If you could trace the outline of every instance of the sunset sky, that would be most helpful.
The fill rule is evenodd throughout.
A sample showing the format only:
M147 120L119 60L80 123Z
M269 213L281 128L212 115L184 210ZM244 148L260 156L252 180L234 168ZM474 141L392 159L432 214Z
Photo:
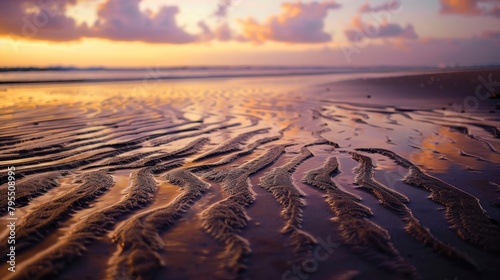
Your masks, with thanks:
M96 66L119 67L213 65L317 65L340 66L413 65L440 66L500 64L500 0L421 0L377 1L355 0L346 1L204 0L1 0L0 5L0 67L35 66Z

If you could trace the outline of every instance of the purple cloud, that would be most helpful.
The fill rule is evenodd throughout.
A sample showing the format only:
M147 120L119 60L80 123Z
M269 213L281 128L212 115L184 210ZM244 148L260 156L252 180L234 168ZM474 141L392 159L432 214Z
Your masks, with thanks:
M376 21L368 23L363 22L359 16L356 16L353 20L353 28L350 28L344 31L345 35L349 41L354 42L362 41L363 39L370 38L374 39L377 38L389 38L412 39L417 39L418 37L412 24L407 24L404 28L400 25L395 23L383 22L376 22Z
M235 6L239 4L242 0L219 0L218 4L217 2L217 7L215 12L214 13L215 16L220 19L224 19L227 17L228 11L230 8Z
M87 33L88 29L86 25L78 26L73 18L65 16L65 12L68 6L75 4L77 0L51 0L47 1L31 0L5 0L1 2L0 15L0 34L36 40L67 41L79 39Z
M92 27L92 36L100 37L114 40L129 41L141 41L153 43L177 43L175 44L189 43L198 40L197 36L191 35L178 25L175 18L179 11L178 7L172 6L162 6L156 14L140 11L139 4L142 0L109 0L103 5L99 7L98 14L98 19Z
M171 43L180 44L194 42L199 40L199 35L191 35L176 23L176 16L180 10L174 6L163 6L154 14L148 11L144 12L139 10L139 5L142 0L110 0L99 6L97 13L98 18L90 28L87 24L78 25L73 18L66 16L66 10L71 6L77 4L78 0L5 0L0 3L0 34L36 40L61 41L69 41L76 40L86 37L95 37L123 41L141 41L153 43Z
M227 23L223 23L217 26L213 29L212 29L203 21L199 21L198 25L202 31L202 35L200 37L200 41L206 42L209 41L216 40L223 41L238 40L238 36L233 35L233 31L232 31Z
M484 31L481 37L486 39L499 40L500 40L500 31Z

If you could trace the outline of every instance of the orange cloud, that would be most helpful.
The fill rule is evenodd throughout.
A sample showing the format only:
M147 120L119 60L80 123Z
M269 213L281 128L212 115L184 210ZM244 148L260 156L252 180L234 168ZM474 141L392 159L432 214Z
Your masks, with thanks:
M440 0L441 8L440 12L443 14L451 14L472 16L483 15L491 16L500 17L500 0Z
M279 15L268 18L266 22L261 24L252 18L240 21L243 27L243 36L249 40L259 44L269 40L274 41L294 43L313 43L328 42L332 40L332 36L324 31L324 20L329 10L340 8L340 5L333 1L325 1L320 3L319 2L303 3L299 2L291 3L283 3L281 7L283 12Z

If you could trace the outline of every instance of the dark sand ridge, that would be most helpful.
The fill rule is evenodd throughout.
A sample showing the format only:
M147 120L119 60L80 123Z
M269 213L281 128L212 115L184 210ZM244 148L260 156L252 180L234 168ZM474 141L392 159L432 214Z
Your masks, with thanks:
M150 203L157 188L156 183L152 176L151 172L158 173L182 165L182 160L178 160L149 168L144 168L134 173L132 179L133 183L130 190L122 201L102 211L95 212L85 220L77 225L69 237L36 260L26 265L25 268L13 279L46 279L57 276L58 274L80 258L86 251L88 246L99 239L102 236L120 220L126 218L128 214L137 209L145 207Z
M303 146L300 150L300 154L285 164L279 167L273 169L260 178L260 186L272 193L273 197L279 202L282 208L281 215L286 222L281 232L289 235L290 243L293 249L295 263L299 263L305 260L312 246L318 242L309 234L301 229L302 217L302 210L305 205L302 199L303 195L297 188L292 181L292 176L298 166L308 159L314 156L307 148L319 145L328 145L334 148L339 148L338 144L323 138L322 134L331 130L327 128L321 130L315 131L311 135L318 139Z
M44 264L36 263L31 265L26 271L31 271L31 274L24 274L20 277L24 279L42 278L56 275L57 272L73 262L79 257L86 248L86 244L89 244L105 233L107 228L114 225L119 220L125 218L125 214L139 208L145 207L151 200L157 188L156 184L151 176L150 172L157 173L182 165L182 161L177 160L169 163L151 167L149 168L150 165L138 165L147 168L139 170L139 173L134 175L137 181L131 189L127 197L123 200L102 212L98 212L86 220L74 231L69 240L53 249L41 259ZM164 159L169 159L183 157L195 153L199 150L209 141L208 138L200 138L190 143L177 151L173 151L164 156ZM58 263L58 266L52 268L51 263ZM61 259L66 259L65 263L61 263ZM121 163L124 164L130 162L126 160ZM141 192L146 191L146 193Z
M166 230L176 222L189 205L199 198L208 189L208 184L201 180L192 173L227 164L237 159L241 156L246 155L252 152L258 147L266 143L280 139L282 137L270 137L259 139L244 150L242 150L240 146L243 142L242 138L248 139L262 132L260 130L241 135L227 141L231 143L237 143L237 146L232 148L231 151L240 151L234 154L214 163L196 165L191 167L178 169L167 173L166 178L173 184L181 186L185 191L182 197L175 200L172 204L154 211L145 213L124 225L115 238L115 242L119 242L123 250L118 257L112 261L114 269L110 272L112 277L118 279L122 279L130 277L151 278L154 272L164 266L164 263L159 255L163 250L163 243L155 231L163 229ZM145 266L141 262L145 253L156 261ZM207 154L225 154L229 151L221 151L218 146ZM151 238L157 242L147 241Z
M296 167L313 155L305 146L301 151L301 153L284 165L273 169L260 178L260 184L263 188L272 193L274 197L280 204L282 208L281 215L286 221L285 225L282 230L283 233L289 235L289 240L299 263L303 260L305 254L311 249L311 245L316 244L316 240L309 234L301 230L302 216L302 209L305 205L302 199L303 195L292 182L292 175Z
M360 149L356 150L372 153L378 153L388 157L394 160L400 165L410 170L409 174L404 180L407 184L425 189L431 193L430 199L431 199L446 207L446 217L452 228L464 239L487 250L496 252L500 252L500 225L494 220L487 216L476 198L438 179L428 175L411 162L389 150L379 149Z
M258 130L252 131L241 134L236 137L226 141L222 143L216 148L196 158L194 161L199 161L208 158L227 153L241 150L241 145L257 134L269 132L269 129L260 129Z
M284 152L284 146L277 146L272 148L265 154L237 168L229 170L223 170L216 172L213 171L206 177L217 182L221 182L224 190L228 194L227 198L213 205L202 213L203 223L204 229L216 239L226 244L227 251L223 252L221 257L224 268L234 275L244 269L243 263L245 258L252 252L247 241L237 233L244 229L248 221L248 218L245 212L245 208L251 205L254 200L254 195L250 190L248 184L248 177L276 161Z
M61 196L56 199L43 204L34 209L31 213L26 216L17 230L16 237L16 250L20 252L39 242L44 238L60 223L71 216L71 212L79 208L89 207L90 202L108 190L113 184L113 178L104 171L97 171L81 175L83 176L77 180L83 183L73 190ZM7 251L2 250L2 259L6 258ZM7 244L7 238L2 238L2 243Z
M134 217L128 221L122 227L118 228L115 234L114 241L119 244L122 250L117 258L112 260L110 272L113 279L147 279L152 278L156 270L163 266L163 261L158 252L162 250L164 243L159 234L172 226L182 213L196 201L207 189L210 186L189 172L177 171L170 171L165 178L173 184L181 186L183 190L182 194L166 207L154 210Z
M16 206L21 207L26 205L34 198L44 194L48 190L57 186L57 180L61 177L68 174L65 172L59 172L55 172L43 173L39 175L33 176L17 182L16 187ZM8 208L7 207L8 203L7 196L0 196L0 214L5 214ZM8 185L4 185L0 187L0 193L7 193L7 189Z
M194 154L200 150L206 144L210 142L210 139L206 137L201 137L196 140L189 143L184 147L170 152L167 151L159 155L152 155L158 152L138 153L137 155L117 157L106 162L101 165L95 166L91 165L87 168L94 168L110 166L108 170L112 171L122 169L131 169L145 167L150 166L154 166L162 162L170 159L183 157Z
M411 210L406 206L410 201L407 197L382 185L373 178L373 174L374 166L371 158L357 153L351 152L353 159L359 162L360 166L356 170L357 176L355 179L355 183L365 190L377 197L382 204L400 215L406 223L405 229L408 233L410 235L418 241L435 250L444 256L469 266L473 269L477 269L476 265L465 255L458 252L453 248L438 240L430 233L428 229L424 228L420 223L413 215Z
M104 144L107 142L96 141L96 146L87 148L95 155L85 158L80 158L75 161L67 162L67 159L75 152L71 151L62 155L57 151L52 150L46 153L51 157L47 157L46 162L52 162L52 164L45 166L35 165L24 168L22 173L19 176L42 172L49 170L75 168L105 159L117 157L119 154L135 150L142 148L142 145L137 145L142 142L154 138L154 137L145 136L139 141L137 139L131 143L123 139L123 144ZM233 123L229 125L223 125L186 135L176 136L166 140L162 140L162 144L164 144L175 141L180 139L192 137L208 133L212 131L227 128L235 125ZM144 157L144 154L138 154L125 159L118 158L116 159L107 160L104 166L113 165L115 161L121 162L129 160L131 161L140 159ZM166 133L157 135L155 136L160 136L172 134L178 134L182 132L189 132L197 129L188 129L186 130L176 130ZM85 168L103 167L99 166L90 165ZM1 177L0 182L8 179L5 177ZM57 161L58 157L64 160L59 163ZM103 152L95 153L103 148ZM111 150L106 150L106 148L113 149ZM39 159L35 162L39 163Z
M104 93L85 100L89 93L51 97L51 92L93 85L51 86L41 100L21 87L8 89L7 102L15 101L16 107L5 108L8 115L1 115L0 157L3 167L16 165L20 207L27 210L22 219L32 220L41 215L55 217L28 227L19 222L19 278L28 279L48 277L84 279L94 274L119 279L123 277L183 277L184 270L190 269L190 277L214 277L244 278L248 275L264 279L281 277L287 263L300 265L311 251L318 232L332 232L333 239L343 244L316 272L306 274L312 279L326 279L334 275L356 275L356 279L371 279L377 275L397 280L403 277L450 278L460 274L485 278L499 276L497 239L499 232L498 192L496 188L499 157L498 120L484 109L464 113L441 109L456 98L464 100L460 87L474 89L478 81L447 77L488 77L484 71L457 74L435 73L415 77L385 78L358 83L349 82L305 88L315 77L271 80L203 81L201 87L212 89L205 99L188 84L178 82L175 86L187 89L181 93L163 94L171 84L165 82L147 96L126 95L130 85L100 85ZM432 194L432 199L447 210L439 213L430 200L424 213L412 197L418 193L387 189L388 183L375 180L369 172L388 173L390 166L359 147L376 147L412 160L412 166L401 164L411 172L403 184L419 186ZM177 262L166 246L177 241L165 239L166 234L181 224L185 230L200 232L221 246L203 248L215 259L208 264L197 262L204 274L192 270L189 263ZM259 210L284 222L268 230L264 241L248 234L252 225L249 207L267 208ZM326 194L326 210L316 205L317 217L328 217L327 221L304 219L301 214L324 200L318 192L304 193L303 185L296 182L303 175L295 173L297 166L306 171L305 182ZM99 181L106 182L113 177L114 186L102 185L102 191L76 194L83 186L90 191L95 189L84 183L64 183L77 176L84 177L99 174ZM280 242L292 253L272 256L280 265L264 261L268 258L251 247ZM330 179L340 171L335 157L364 171L364 179L346 170L341 189ZM90 262L84 251L94 252L96 244L111 249L100 263ZM438 77L447 95L429 94L426 102L420 103L411 97L426 89L439 91ZM184 219L186 210L200 209L200 200L213 202L198 214L194 226ZM391 239L400 232L408 236L409 247ZM380 197L350 186L355 182L377 191ZM258 271L245 272L248 262L262 264ZM56 203L63 198L79 200L61 208ZM453 245L447 244L448 226L442 214L452 227ZM23 231L40 232L27 242ZM32 96L39 108L30 110L30 100L22 97ZM273 207L253 201L264 201L262 195L268 195ZM2 171L0 191L5 191L7 178ZM254 191L259 180L264 190L256 197ZM45 252L36 255L30 249L35 244ZM418 79L432 82L421 90ZM356 261L346 266L343 254ZM218 194L207 201L205 191ZM421 244L430 249L407 250ZM403 81L394 92L394 79ZM185 243L185 257L189 257L189 243ZM176 265L174 275L166 263ZM130 188L116 183L131 181ZM347 156L351 151L361 163ZM453 83L457 82L457 91L449 90ZM497 100L480 100L492 105ZM157 191L156 181L165 189ZM476 274L472 263L482 270ZM56 241L43 248L49 239ZM412 173L419 178L410 181ZM164 194L175 195L164 200Z
M322 167L309 171L302 180L306 183L327 192L327 201L336 216L335 222L339 224L339 228L342 235L341 237L344 243L352 246L353 250L385 269L407 278L418 278L417 272L413 266L405 261L391 242L389 234L382 228L366 219L373 214L370 209L360 204L361 199L338 188L331 179L331 176L338 172L338 162L335 157L331 157L326 161Z

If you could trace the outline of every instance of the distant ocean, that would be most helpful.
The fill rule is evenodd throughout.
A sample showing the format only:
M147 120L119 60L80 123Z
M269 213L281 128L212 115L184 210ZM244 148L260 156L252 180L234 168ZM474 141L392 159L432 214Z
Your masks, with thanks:
M217 67L173 67L169 68L161 67L139 68L84 68L62 67L36 68L0 68L0 84L65 83L98 82L129 81L154 80L194 79L215 78L254 77L279 76L310 75L342 74L355 73L388 72L396 72L418 70L431 70L436 68L383 67L358 68L332 67L290 67L270 66L262 67L240 66L237 67L231 66L226 67L221 66Z

